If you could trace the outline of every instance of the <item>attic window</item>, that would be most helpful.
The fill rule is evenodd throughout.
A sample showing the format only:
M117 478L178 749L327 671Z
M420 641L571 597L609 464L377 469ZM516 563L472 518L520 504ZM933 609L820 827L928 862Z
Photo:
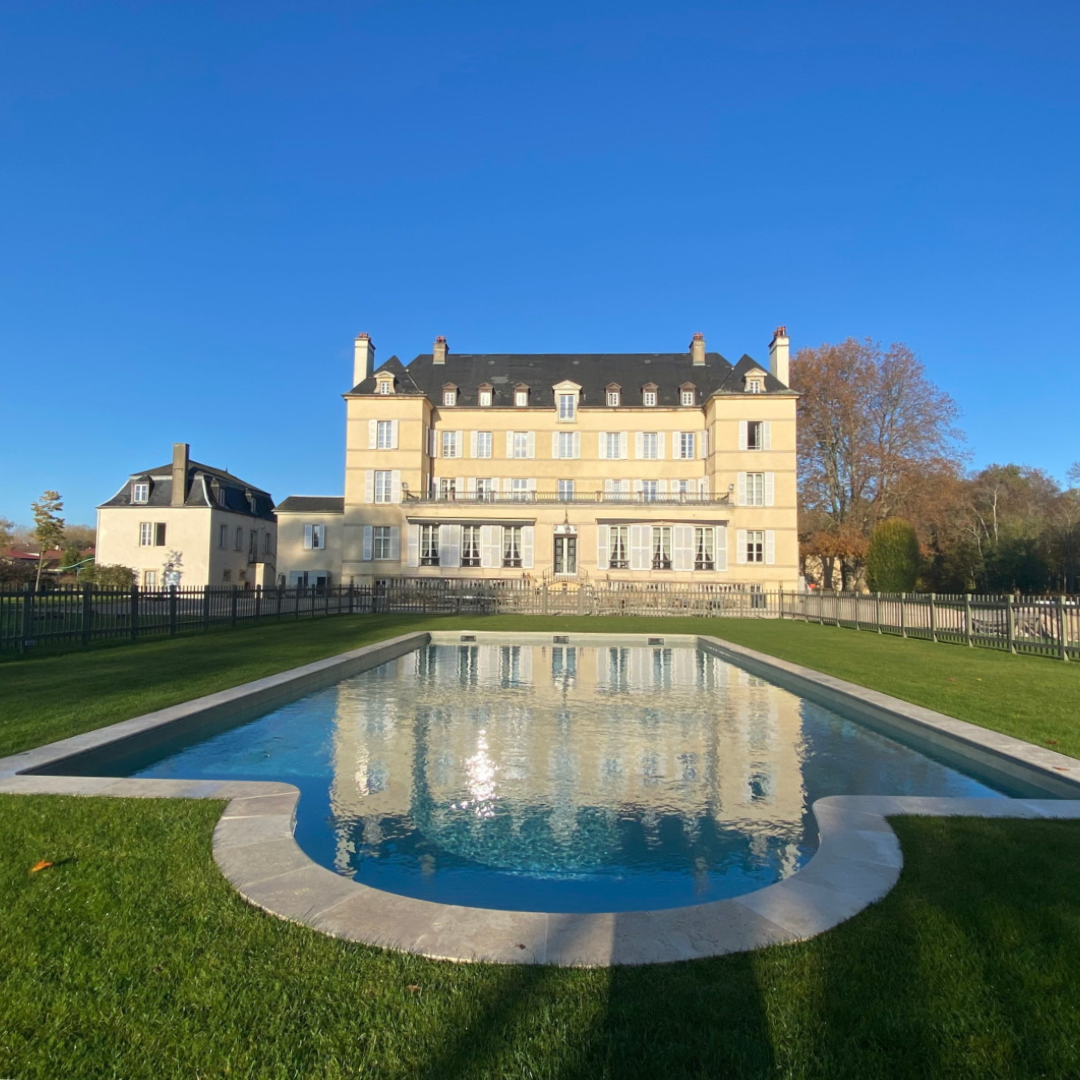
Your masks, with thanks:
M478 389L478 404L482 407L490 407L493 402L493 392L491 386L487 384L482 384Z
M763 382L760 376L748 376L746 379L746 393L760 394L764 391Z
M376 393L382 395L388 395L394 393L393 381L391 376L379 377L377 381Z
M621 399L621 387L617 384L609 384L606 388L606 402L609 407L619 407Z
M696 390L693 385L685 384L680 389L680 403L684 406L694 406L696 403Z
M654 407L657 403L657 388L655 384L647 384L642 391L642 402L645 407Z
M448 384L443 387L443 393L442 402L444 406L455 406L457 403L457 387L451 384Z
M147 504L149 496L149 483L145 482L138 482L131 485L131 502L134 504Z
M522 384L515 387L514 402L516 407L527 407L529 403L529 386Z

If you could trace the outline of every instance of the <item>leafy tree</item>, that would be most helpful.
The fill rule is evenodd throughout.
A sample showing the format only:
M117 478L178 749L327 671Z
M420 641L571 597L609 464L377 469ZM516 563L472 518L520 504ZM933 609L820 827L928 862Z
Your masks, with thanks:
M877 524L871 537L866 556L867 579L870 589L875 592L909 592L914 590L919 572L921 557L918 539L914 527L902 518L892 518Z
M14 534L15 526L13 522L4 518L0 518L0 555L12 547L14 542Z
M59 492L47 490L31 506L34 519L34 535L38 548L37 572L34 590L40 591L41 575L44 568L46 552L60 547L64 538L64 519L58 515L64 506Z
M95 546L96 540L96 531L94 526L82 524L69 525L65 526L65 538L68 544L83 552Z
M866 540L878 522L908 511L923 494L920 489L927 472L955 473L960 455L956 446L961 435L953 426L959 410L950 397L930 382L920 361L905 344L893 344L887 351L874 341L849 338L843 342L799 350L792 363L792 387L800 392L798 411L799 494L803 512L819 514L827 523L824 531L842 536L856 534ZM842 588L852 587L862 568L862 558L853 551L837 552Z

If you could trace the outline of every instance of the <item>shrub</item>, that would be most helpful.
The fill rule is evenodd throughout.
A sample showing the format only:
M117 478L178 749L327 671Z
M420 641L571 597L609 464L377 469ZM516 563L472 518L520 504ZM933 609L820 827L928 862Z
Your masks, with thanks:
M892 518L881 523L875 528L871 537L866 558L867 582L872 592L909 592L914 590L921 560L919 545L915 530L907 520Z

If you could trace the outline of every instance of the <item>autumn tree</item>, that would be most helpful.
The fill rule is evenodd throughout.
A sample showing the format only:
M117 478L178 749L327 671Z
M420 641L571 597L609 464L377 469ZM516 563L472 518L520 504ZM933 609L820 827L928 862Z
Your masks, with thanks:
M59 515L64 505L58 492L49 490L44 492L38 500L31 504L34 521L34 537L38 547L38 561L35 585L35 590L40 591L41 576L46 559L47 552L60 546L64 539L64 520Z
M928 380L921 362L907 346L899 342L884 350L877 342L849 338L840 343L799 350L793 361L791 386L799 392L798 417L799 488L801 508L825 523L823 531L839 537L860 536L865 543L877 522L906 511L927 472L957 470L959 433L953 425L959 411L951 398ZM855 585L862 568L861 555L837 553L842 589Z
M0 518L0 559L11 548L14 542L14 533L15 527L14 522L4 518Z

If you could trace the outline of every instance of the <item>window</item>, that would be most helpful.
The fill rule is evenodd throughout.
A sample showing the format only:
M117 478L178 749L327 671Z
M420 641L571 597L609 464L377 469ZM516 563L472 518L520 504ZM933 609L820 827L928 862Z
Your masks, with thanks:
M439 566L439 525L422 525L420 532L420 565L425 566Z
M390 395L393 391L393 387L391 379L385 378L377 381L376 393L382 395Z
M578 456L575 452L577 441L577 433L570 431L562 431L556 433L555 456L560 459L572 459Z
M392 526L374 526L373 531L373 558L377 560L387 560L391 558L391 548Z
M503 526L503 551L502 564L504 568L520 568L522 564L522 526Z
M647 460L655 460L659 457L659 437L657 432L646 432L642 434L641 449L641 458Z
M670 570L672 565L671 552L671 526L658 526L652 528L652 569Z
M229 582L231 579L231 570L226 568L223 572L223 576L222 580L225 582Z
M166 541L166 527L165 523L156 523L148 522L146 523L140 523L139 542L139 546L164 546Z
M656 501L659 494L659 482L656 480L643 480L641 489L642 495L642 500L646 502Z
M481 407L490 407L492 404L492 391L489 389L480 389L478 396L478 402Z
M695 436L694 432L680 432L678 438L678 457L685 460L694 459L696 455Z
M460 449L458 443L458 432L454 431L444 431L442 434L442 458L456 458L460 456Z
M491 432L475 432L475 458L491 458L493 441Z
M326 543L325 531L326 527L325 524L308 524L304 526L304 548L307 550L321 550L325 549Z
M695 405L695 391L692 389L683 389L680 394L680 398L682 406L691 406Z
M234 539L234 550L239 551L243 550L243 528L238 526L235 530Z
M528 458L528 432L513 432L511 443L511 457L515 459L524 459Z
M746 473L745 506L765 506L765 473Z
M684 479L679 480L674 480L670 481L670 488L672 495L683 501L693 492L692 481Z
M558 394L558 420L571 422L576 420L576 415L577 395L573 394Z
M576 555L577 537L572 535L557 535L554 539L554 569L556 574L576 575Z
M375 503L391 503L392 473L390 470L378 470L374 472L374 499Z
M131 502L137 504L143 504L147 503L149 495L149 484L145 482L131 484Z
M519 478L511 479L511 498L515 501L526 501L529 497L529 483L528 479Z
M443 406L452 406L456 405L457 391L456 389L451 388L443 390Z
M618 407L620 404L621 395L619 389L613 388L608 388L606 392L606 402L609 407Z
M476 494L478 499L482 501L493 501L495 492L493 479L489 478L478 478L476 482Z
M622 450L623 442L621 433L615 432L607 432L600 435L602 453L601 457L611 460L621 459L623 456Z
M749 421L747 424L747 450L762 450L764 447L764 423L761 421Z
M227 548L228 542L228 525L222 524L219 528L219 548L223 549Z
M746 381L746 392L751 393L763 393L763 384L760 377L749 377Z
M253 562L257 561L258 553L258 530L251 530L249 534L249 544L248 548L249 562Z
M609 568L614 569L627 569L629 565L629 526L611 526L609 533Z
M153 590L157 588L157 572L153 570L144 571L143 580L143 588L147 590Z
M651 389L643 391L643 405L647 407L654 407L657 403L657 393L655 389Z
M438 495L439 500L448 500L453 501L456 497L456 478L444 478L439 478Z
M463 525L462 530L461 567L477 567L481 566L480 548L481 526L477 525Z
M520 407L524 407L528 406L529 398L529 392L527 388L516 388L514 398L515 406Z
M574 481L570 479L561 479L557 481L557 492L559 501L572 501L574 497Z
M694 570L715 570L714 531L713 527L696 527L694 545Z
M604 489L605 499L618 501L629 497L629 481L625 480L609 480L604 480Z
M746 532L746 550L745 555L747 563L764 563L765 534L764 531L751 531Z
M264 554L269 554L271 550L271 538L269 532L265 532L263 535L263 550Z
M376 448L381 450L394 449L393 426L393 421L377 421L377 428Z

